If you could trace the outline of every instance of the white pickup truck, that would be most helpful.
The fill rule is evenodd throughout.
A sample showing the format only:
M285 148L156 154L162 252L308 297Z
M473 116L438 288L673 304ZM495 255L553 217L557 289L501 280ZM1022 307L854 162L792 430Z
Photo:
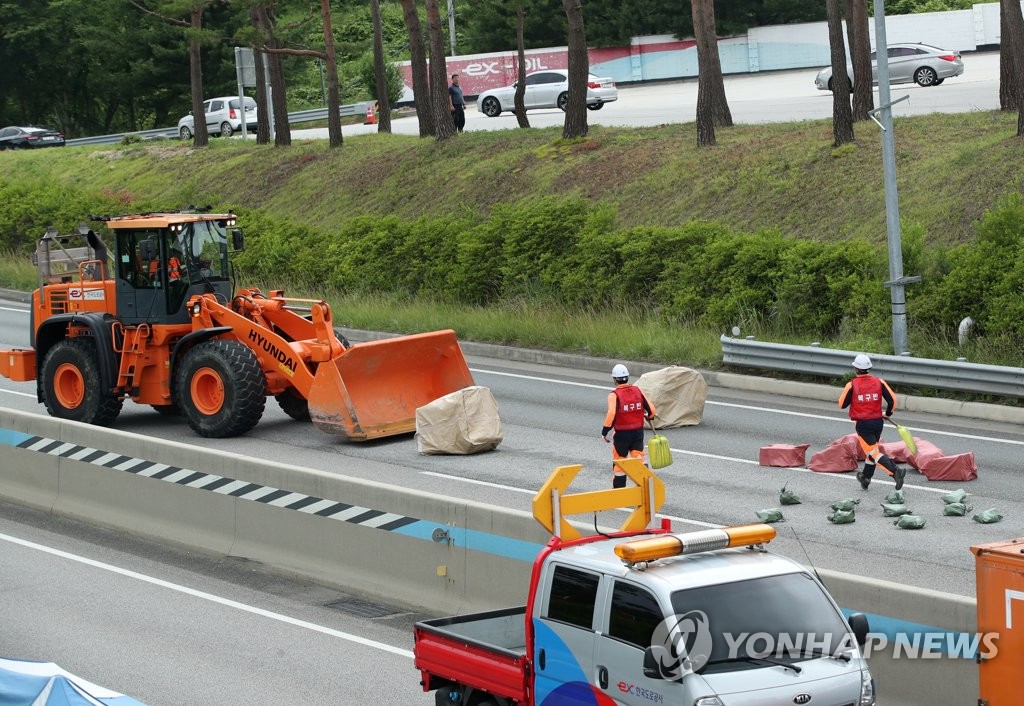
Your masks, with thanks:
M763 548L776 535L772 526L759 524L675 534L665 519L657 529L646 528L664 497L664 486L639 461L622 464L636 487L571 495L560 494L581 466L560 467L534 500L534 515L556 535L535 559L526 606L419 622L415 628L415 661L425 691L436 690L435 703L471 706L649 706L666 703L675 706L874 706L874 683L860 650L869 628L862 613L845 618L816 576L799 564ZM606 510L626 506L637 507L619 532L582 537L561 515L571 512Z

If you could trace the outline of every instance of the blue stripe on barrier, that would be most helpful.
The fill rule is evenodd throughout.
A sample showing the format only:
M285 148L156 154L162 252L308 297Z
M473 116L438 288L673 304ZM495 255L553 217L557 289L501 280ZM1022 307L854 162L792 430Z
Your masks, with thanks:
M448 536L455 545L482 552L531 563L536 557L543 545L484 532L443 525L439 523L420 520L412 524L393 530L393 532L418 539L433 541L433 530L441 528L448 532Z
M888 644L887 650L900 650L902 654L914 654L918 652L924 652L951 657L974 660L980 648L986 649L982 636L898 619L871 613L864 613L868 620L871 636L884 636ZM847 617L856 611L843 608L842 613Z
M16 446L20 444L31 437L31 435L7 429L0 429L0 443L7 445Z

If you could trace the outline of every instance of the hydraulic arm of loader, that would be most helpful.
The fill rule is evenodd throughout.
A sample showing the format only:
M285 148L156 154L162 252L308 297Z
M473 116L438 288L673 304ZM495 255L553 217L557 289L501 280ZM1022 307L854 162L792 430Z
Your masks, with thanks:
M208 295L191 301L195 327L230 326L236 339L247 344L260 359L272 392L282 379L307 401L312 422L321 430L355 442L415 431L415 410L441 396L475 384L452 329L356 344L345 350L334 335L330 310L326 302L312 302L311 321L292 312L283 297L257 298L243 296L234 300L244 313L237 313ZM293 341L276 334L273 328L286 333ZM311 338L298 339L303 332Z

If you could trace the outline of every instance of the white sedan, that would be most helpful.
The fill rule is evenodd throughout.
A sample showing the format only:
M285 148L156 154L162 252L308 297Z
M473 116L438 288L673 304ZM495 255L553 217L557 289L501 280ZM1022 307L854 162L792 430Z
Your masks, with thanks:
M525 81L524 105L526 109L558 108L564 111L568 100L568 70L546 70L527 74ZM510 86L489 90L481 93L477 98L477 109L488 117L496 117L506 111L513 111L516 87L516 82ZM619 95L613 79L588 74L587 107L592 110L598 110L606 103L616 101Z

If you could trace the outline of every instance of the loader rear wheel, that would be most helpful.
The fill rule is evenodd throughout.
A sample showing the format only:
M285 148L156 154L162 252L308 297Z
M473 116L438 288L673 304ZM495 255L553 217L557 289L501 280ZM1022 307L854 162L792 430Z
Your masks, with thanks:
M266 398L266 386L263 371L254 353L245 345L237 341L217 339L203 342L188 351L181 363L175 385L175 399L192 429L201 436L213 438L231 437L246 433L258 423L264 411Z
M42 373L43 379L44 403L50 416L102 426L109 426L121 412L122 400L111 395L104 395L95 346L91 340L77 339L65 339L55 344L49 351L44 360Z

